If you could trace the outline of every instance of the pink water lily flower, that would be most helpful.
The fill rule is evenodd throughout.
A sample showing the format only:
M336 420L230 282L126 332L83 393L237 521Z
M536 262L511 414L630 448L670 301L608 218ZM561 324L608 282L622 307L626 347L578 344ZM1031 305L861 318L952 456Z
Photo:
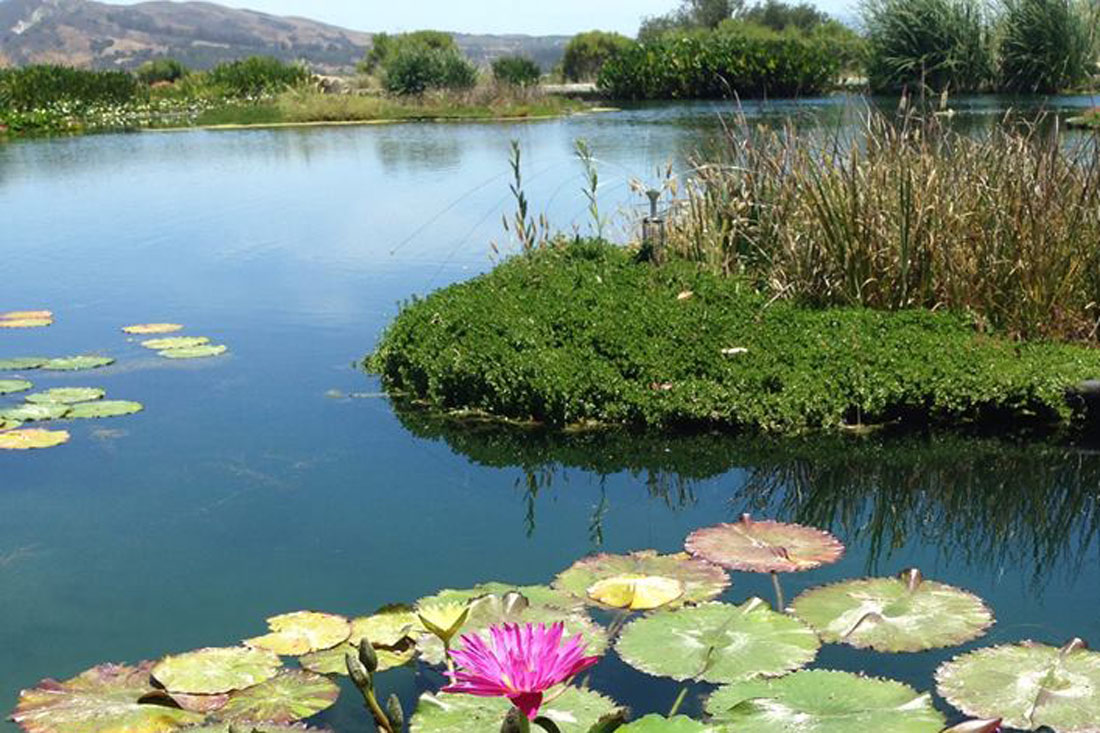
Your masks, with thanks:
M488 640L478 635L463 635L462 648L452 652L453 659L458 666L450 685L442 691L449 693L462 693L485 697L506 697L532 721L536 718L546 690L570 679L600 661L596 656L584 656L585 643L579 634L563 643L564 624L558 622L547 628L544 624L519 626L515 624L490 627Z

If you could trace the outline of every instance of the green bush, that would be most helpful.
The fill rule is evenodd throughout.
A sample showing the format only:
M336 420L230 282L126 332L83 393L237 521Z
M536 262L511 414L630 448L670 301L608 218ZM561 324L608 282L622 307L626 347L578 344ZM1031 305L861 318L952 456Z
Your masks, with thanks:
M541 68L530 58L519 56L507 56L495 59L492 64L493 77L496 81L506 84L525 87L537 84L541 76Z
M135 78L126 72L114 71L93 71L53 65L38 65L20 68L0 69L0 108L15 112L29 112L60 103L78 107L97 105L122 105L144 98L145 93Z
M188 71L184 65L175 59L164 58L147 61L139 67L135 73L138 79L142 82L149 85L162 82L174 83L187 75Z
M711 425L789 432L898 419L957 422L990 418L1055 421L1069 418L1065 389L1100 372L1100 351L1079 346L1019 343L978 335L967 320L951 313L920 310L892 313L856 308L813 309L759 295L743 280L711 274L683 261L660 267L638 262L625 249L579 240L508 260L488 274L407 304L385 333L366 366L381 375L386 388L441 408L482 411L498 416L562 426L585 421L648 426Z
M1073 87L1088 78L1094 60L1087 8L1075 0L1006 0L999 46L1001 87L1009 91L1031 93L1053 93Z
M565 50L562 65L562 70L566 79L574 82L591 81L596 79L604 64L611 58L632 45L631 39L617 33L611 33L596 30L576 35L570 41Z
M378 33L373 36L371 47L360 66L362 72L370 74L374 73L384 66L387 60L402 49L413 48L459 52L458 47L450 33L431 30L421 30L408 33L393 35Z
M682 99L812 95L821 93L837 80L843 58L828 38L811 35L782 33L738 25L715 32L696 32L689 35L666 36L654 42L635 44L607 61L599 76L599 87L606 95L620 99Z
M255 56L244 59L220 64L207 73L209 83L219 88L225 95L242 97L257 96L277 93L303 84L311 78L311 74L304 66L297 64L287 64L273 57Z
M961 92L985 90L992 84L994 73L991 34L979 0L863 0L861 13L868 40L868 77L873 90L881 92L898 92L907 89Z
M402 95L419 94L435 89L462 90L473 88L477 81L477 70L459 51L410 46L402 48L387 58L383 67L385 88L389 92Z

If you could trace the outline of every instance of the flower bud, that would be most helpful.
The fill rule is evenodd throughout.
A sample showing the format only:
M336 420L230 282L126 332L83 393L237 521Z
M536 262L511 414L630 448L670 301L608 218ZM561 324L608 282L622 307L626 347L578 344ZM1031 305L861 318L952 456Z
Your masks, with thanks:
M365 692L371 689L373 685L371 675L369 671L355 654L349 651L345 655L345 660L349 674L354 683L361 691Z
M500 730L500 733L528 733L530 727L527 720L518 708L513 707L509 711Z
M402 706L400 700L396 694L391 694L387 701L386 712L392 727L395 732L400 733L404 730L404 724L405 720Z
M372 674L378 670L379 664L378 658L371 642L364 636L359 643L358 652L358 657L366 669Z

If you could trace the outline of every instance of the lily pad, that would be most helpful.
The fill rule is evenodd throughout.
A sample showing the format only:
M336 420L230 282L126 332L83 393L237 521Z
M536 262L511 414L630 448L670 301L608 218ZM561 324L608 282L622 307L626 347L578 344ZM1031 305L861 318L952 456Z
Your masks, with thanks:
M94 401L102 399L106 394L105 390L97 388L57 388L26 396L25 400L29 403L42 404L74 404Z
M59 419L67 415L71 409L69 405L53 403L35 404L28 403L0 411L0 419L23 422L46 421Z
M21 422L12 420L0 419L0 432L9 430L13 430L19 428L22 424Z
M66 682L45 680L32 689L23 691L11 719L28 733L166 733L203 721L203 715L172 707L138 703L141 698L154 691L149 675L152 663L147 662L134 667L111 665L97 666Z
M356 646L365 637L370 639L373 646L387 648L396 646L407 640L413 639L424 631L415 611L410 607L402 605L395 605L382 608L371 616L355 618L351 622L351 631L348 641Z
M204 345L186 348L175 348L159 351L158 355L172 359L193 359L206 358L218 356L223 354L227 351L227 347L223 345Z
M33 386L31 382L24 380L0 380L0 395L4 395L31 390Z
M343 643L335 648L304 655L298 658L300 666L309 671L326 675L348 675L346 660L346 653L357 654L357 646L350 643ZM375 648L375 653L378 659L378 672L383 672L409 664L416 658L417 648L411 641L406 641L392 648Z
M47 318L29 317L27 318L0 318L0 328L17 329L24 329L46 327L53 324L52 318Z
M617 729L618 733L719 733L719 729L694 720L685 716L676 716L670 719L660 715L652 714Z
M247 646L255 648L266 649L280 655L289 656L296 656L332 648L348 640L351 630L348 619L338 615L309 611L301 611L268 618L267 622L272 633L244 641Z
M843 672L823 670L803 670L779 679L746 681L721 688L708 698L706 708L716 721L740 733L786 733L796 730L802 733L851 733L855 731L873 731L877 733L938 733L945 726L945 718L934 708L930 694L921 694L900 682L865 677Z
M981 649L958 657L942 665L936 672L937 690L948 702L968 715L980 718L1002 718L1005 727L1034 730L1046 725L1057 733L1095 733L1100 719L1100 652L1089 651L1081 642L1075 640L1061 649L1031 642Z
M683 595L668 604L673 607L691 603L699 603L714 599L730 586L729 575L721 568L709 562L692 557L685 553L661 555L651 549L624 555L598 554L582 559L556 577L553 583L555 588L592 603L588 593L591 587L601 581L628 575L651 576L674 579L683 585Z
M112 364L116 361L111 357L88 356L75 356L47 360L48 361L41 367L46 370L59 371L79 371L95 369L105 367Z
M163 323L151 323L149 324L139 324L123 327L123 332L134 335L149 335L171 333L178 332L184 328L183 324Z
M410 723L410 733L476 733L499 730L502 721L512 705L507 699L475 697L470 695L441 693L437 694L425 693L420 699ZM619 707L615 702L593 691L569 687L558 697L540 709L539 714L553 721L563 733L586 733L603 718L614 713Z
M419 599L416 603L417 607L438 605L449 603L462 603L489 595L504 595L510 592L519 592L533 605L555 607L567 610L577 609L583 606L583 602L569 593L546 585L519 585L496 581L491 581L466 589L444 589L433 595ZM585 594L582 589L581 598Z
M262 723L258 724L249 724L247 733L333 733L328 729L316 728L297 723L293 724L279 724ZM230 733L230 723L224 722L189 727L181 729L181 733ZM237 729L236 724L233 729Z
M52 311L46 310L27 310L19 311L7 312L0 314L0 320L43 320L52 319L54 315Z
M242 647L207 648L164 658L153 667L151 674L161 686L170 692L193 694L219 694L248 688L272 678L280 671L281 663L278 656L269 651Z
M668 606L684 595L684 586L680 581L658 576L630 575L622 575L597 582L588 589L588 598L610 608L636 610L651 610Z
M66 416L69 419L94 419L118 417L134 414L143 411L144 407L140 402L111 400L78 404L74 405Z
M311 717L331 707L339 697L339 687L327 678L313 673L299 670L287 670L271 679L232 695L227 703L217 714L221 720L238 723L291 723Z
M817 631L825 643L844 643L859 648L869 648L882 652L916 652L962 644L983 635L994 622L993 614L980 598L960 589L921 578L919 572L909 571L901 577L854 580L811 589L800 596L791 604L793 612Z
M43 449L54 447L69 442L71 435L66 431L56 431L37 429L16 429L0 433L0 450L20 450Z
M193 348L206 345L210 343L210 339L205 337L175 337L173 338L166 338L143 341L141 344L145 348L153 350L167 350L185 348Z
M796 618L773 611L762 599L754 598L739 606L714 602L670 612L639 618L626 626L616 646L617 653L630 665L647 674L683 681L695 679L715 683L729 683L761 676L779 676L798 669L814 660L821 643L815 633Z
M0 359L0 371L18 371L38 369L49 360L45 358L29 357L20 357L22 358Z
M569 610L530 603L522 594L511 592L504 595L494 595L484 596L471 602L468 618L451 645L455 650L463 647L462 636L478 633L492 626L508 623L543 623L548 625L558 622L564 623L564 636L570 637L580 634L586 643L585 654L595 656L601 655L607 648L609 643L606 630L594 623L583 610ZM416 642L422 658L428 664L443 664L445 656L442 642L432 634L425 634Z
M755 521L747 514L737 523L719 525L694 531L687 539L686 548L691 554L730 569L751 572L800 572L836 562L843 556L844 546L828 532L806 526L768 521Z

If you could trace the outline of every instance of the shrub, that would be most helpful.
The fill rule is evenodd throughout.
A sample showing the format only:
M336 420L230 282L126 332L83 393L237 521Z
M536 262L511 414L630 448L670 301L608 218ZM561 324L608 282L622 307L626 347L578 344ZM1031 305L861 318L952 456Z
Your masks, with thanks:
M631 46L633 42L628 38L617 33L608 33L597 30L579 34L573 37L565 49L562 65L562 69L566 79L576 82L595 80L603 66L608 60Z
M410 46L402 48L386 60L384 67L384 85L387 91L401 95L420 94L433 89L463 90L472 88L477 82L476 67L457 51Z
M979 0L863 0L861 13L868 40L868 77L873 90L887 92L928 88L936 91L949 90L955 92L984 90L993 80L993 56L989 29Z
M114 71L93 71L53 65L37 65L20 68L0 69L0 107L15 111L33 111L58 103L65 103L75 106L108 105L123 105L144 97L144 92L134 77L126 72Z
M378 33L373 36L371 47L360 66L360 70L369 74L374 73L385 65L386 61L402 49L413 48L459 52L458 47L451 34L445 32L429 30L422 30L408 33L393 35Z
M297 64L287 64L273 57L255 56L244 59L220 64L208 72L208 81L229 96L258 96L277 93L303 84L311 78L311 74L304 66Z
M150 60L141 65L135 73L138 79L144 83L150 85L161 82L169 82L173 83L183 78L188 72L183 64L173 59L166 58Z
M499 82L515 86L530 86L538 83L541 76L541 70L537 64L529 58L520 56L507 56L498 58L492 62L492 70L494 78Z
M1017 92L1042 93L1054 93L1071 87L1087 79L1094 60L1087 8L1074 0L1006 0L999 47L1001 84L1004 89Z

